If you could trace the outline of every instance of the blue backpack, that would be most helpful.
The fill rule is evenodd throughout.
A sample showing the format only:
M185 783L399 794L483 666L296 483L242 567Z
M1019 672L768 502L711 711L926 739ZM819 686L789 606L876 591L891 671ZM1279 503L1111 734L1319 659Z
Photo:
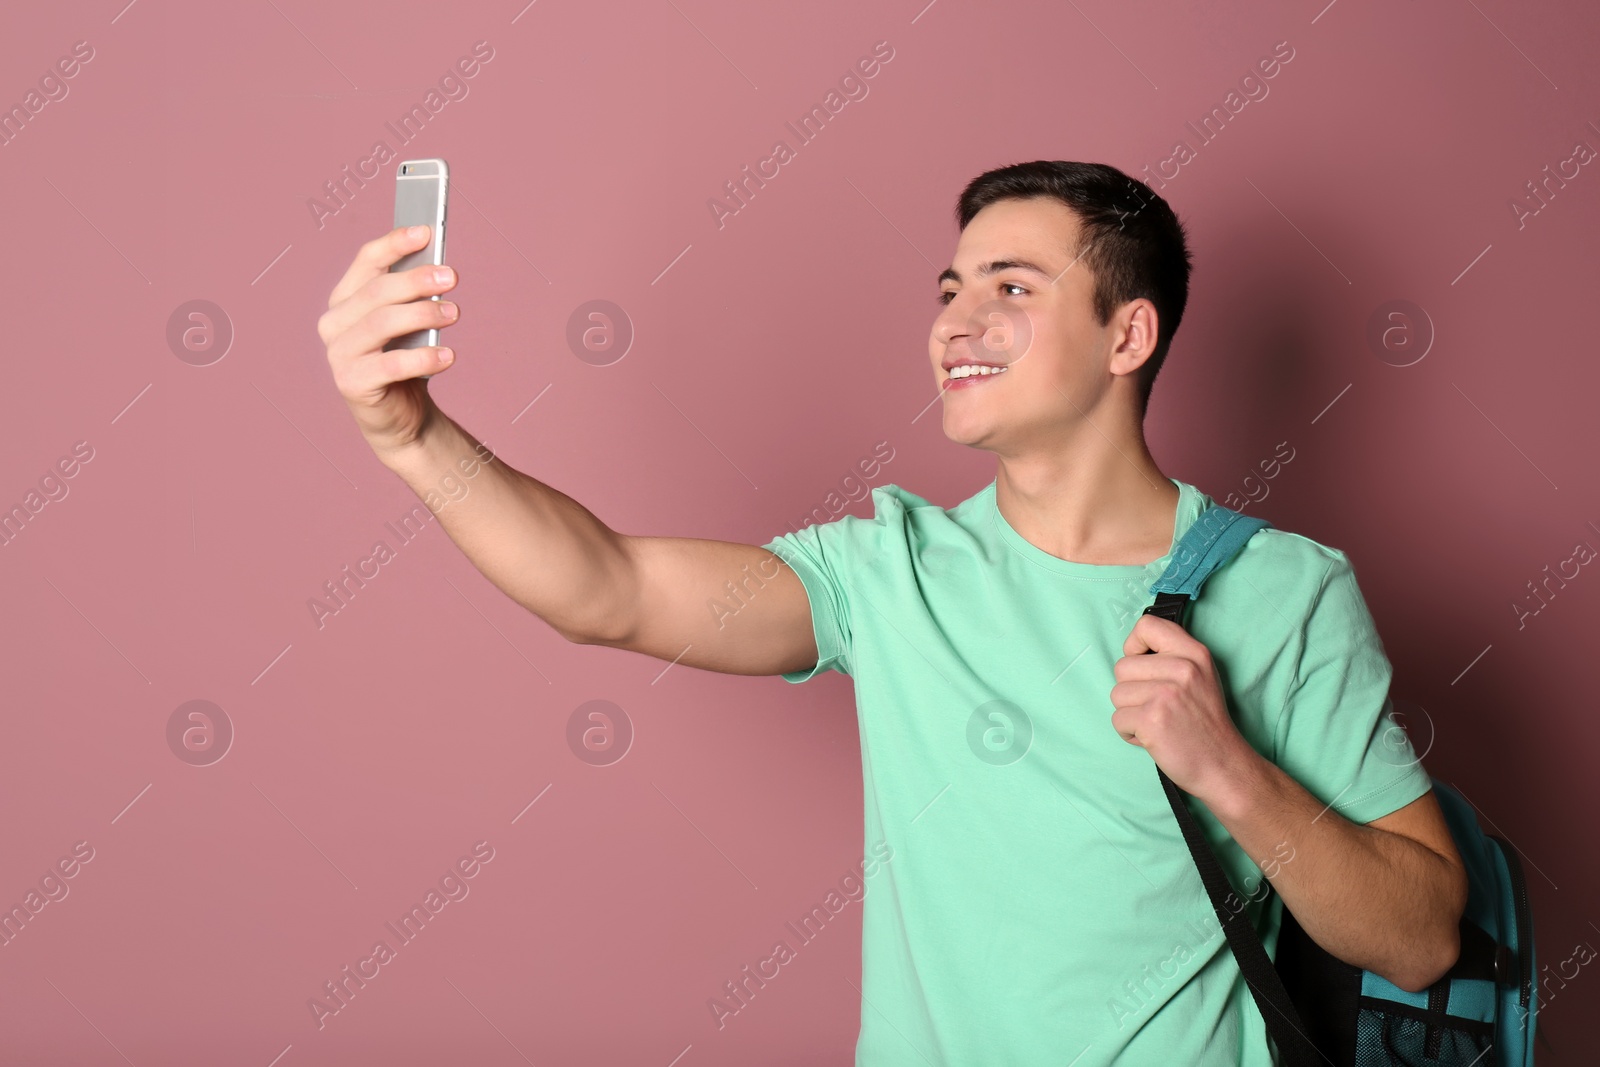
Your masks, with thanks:
M1499 837L1482 833L1471 805L1455 789L1436 779L1431 783L1469 877L1469 898L1460 926L1461 955L1450 971L1424 992L1407 992L1375 974L1340 961L1314 943L1284 907L1276 962L1270 961L1244 909L1227 903L1239 899L1186 804L1186 795L1157 767L1158 775L1230 946L1278 1051L1276 1062L1290 1067L1381 1067L1421 1065L1444 1067L1531 1067L1537 1010L1533 927L1525 881L1515 850ZM1212 504L1191 526L1174 549L1171 564L1150 589L1156 601L1144 611L1183 625L1187 609L1210 574L1229 560L1267 521Z

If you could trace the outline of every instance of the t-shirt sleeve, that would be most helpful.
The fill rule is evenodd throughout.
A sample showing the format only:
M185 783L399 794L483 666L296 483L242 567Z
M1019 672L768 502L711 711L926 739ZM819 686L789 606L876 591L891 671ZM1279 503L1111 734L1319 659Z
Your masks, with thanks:
M798 531L784 534L761 546L773 552L798 575L808 596L818 657L817 663L810 668L781 674L784 680L793 683L804 682L829 669L850 676L850 607L847 595L851 554L847 527L862 521L850 515L832 522L804 527Z
M1334 553L1299 634L1297 669L1274 733L1275 762L1322 803L1352 822L1365 824L1392 812L1430 791L1431 781L1403 728L1392 717L1390 688L1393 672L1347 556L1332 549Z

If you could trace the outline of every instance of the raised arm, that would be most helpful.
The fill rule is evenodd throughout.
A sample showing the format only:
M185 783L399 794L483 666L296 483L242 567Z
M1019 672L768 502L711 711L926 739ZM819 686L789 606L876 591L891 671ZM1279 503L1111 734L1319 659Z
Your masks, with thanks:
M505 464L436 406L421 375L445 373L455 362L439 348L382 350L388 340L423 327L446 327L460 317L454 302L425 299L455 287L454 271L425 266L390 275L387 267L428 240L397 229L364 245L332 294L318 327L337 386L374 453L423 499L444 505L435 512L446 532L488 579L570 641L627 649L681 664L735 674L773 674L812 666L817 658L807 595L796 574L764 548L724 541L623 535L612 530L571 497ZM441 485L467 487L445 497Z

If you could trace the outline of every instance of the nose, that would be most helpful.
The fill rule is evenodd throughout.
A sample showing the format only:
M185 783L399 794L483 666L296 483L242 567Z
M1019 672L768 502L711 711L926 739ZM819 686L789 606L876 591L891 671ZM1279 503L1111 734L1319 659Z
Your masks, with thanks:
M943 309L933 325L933 347L954 348L957 356L970 356L980 362L1010 365L1029 352L1034 335L1034 325L1026 309L999 298L984 299L976 291L964 301L959 294Z
M935 341L946 347L970 335L969 313L962 300L962 295L958 293L940 312L935 321L932 332Z

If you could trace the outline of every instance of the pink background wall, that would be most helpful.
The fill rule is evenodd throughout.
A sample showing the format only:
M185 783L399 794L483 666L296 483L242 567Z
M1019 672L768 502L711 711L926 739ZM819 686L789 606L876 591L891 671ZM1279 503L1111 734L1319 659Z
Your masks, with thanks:
M823 500L881 440L895 451L877 477L951 506L992 477L992 459L942 437L925 354L937 274L954 249L953 198L983 169L1040 157L1103 161L1148 178L1182 139L1198 152L1158 187L1189 226L1197 261L1189 307L1146 424L1158 463L1217 497L1267 493L1248 509L1352 554L1430 771L1458 785L1526 857L1544 963L1600 943L1593 670L1600 579L1584 569L1520 627L1515 604L1583 543L1600 549L1592 331L1600 173L1587 164L1521 223L1511 203L1600 135L1595 10L1581 3L974 3L482 2L355 5L98 0L13 11L0 41L0 103L15 104L80 40L94 55L0 152L10 336L0 448L0 505L19 504L78 442L89 458L0 553L5 693L0 769L0 904L15 905L81 840L94 856L0 953L0 1057L6 1064L849 1063L858 1022L860 904L853 904L722 1028L707 1005L862 858L860 769L850 682L721 676L564 641L483 579L435 524L403 546L385 529L418 502L368 451L333 386L315 322L358 245L390 227L393 164L319 225L307 204L382 138L402 157L445 156L457 177L448 259L461 272L457 367L432 385L442 407L514 465L576 497L620 531L764 542ZM880 40L894 55L817 138L720 229L706 203L770 146ZM494 855L421 933L320 1028L307 1005L479 841ZM1545 1003L1541 1063L1578 1063L1599 1039L1600 970L1588 966ZM620 305L637 334L621 361L597 367L567 348L568 316L595 298ZM593 767L568 746L568 718L591 699L620 706L635 735L623 760ZM187 764L167 724L192 699L218 705L235 734L222 760ZM494 54L408 146L386 129L481 40ZM1294 55L1209 145L1188 129L1284 40ZM320 630L306 602L382 538L397 556ZM195 299L217 305L233 339L178 359L167 324ZM1369 344L1369 321L1396 299L1416 305L1412 349ZM1245 480L1285 440L1296 455L1270 482Z

